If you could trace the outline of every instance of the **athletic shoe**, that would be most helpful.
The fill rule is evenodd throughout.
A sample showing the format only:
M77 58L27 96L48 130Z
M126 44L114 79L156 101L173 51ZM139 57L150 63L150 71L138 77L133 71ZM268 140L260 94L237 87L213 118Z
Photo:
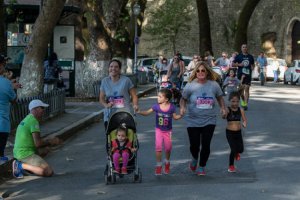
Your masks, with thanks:
M235 157L235 160L239 161L240 159L240 154L238 152Z
M1 157L0 158L0 165L1 165L7 162L9 159L7 156L3 156Z
M155 170L155 174L156 176L161 175L162 175L162 166L156 166Z
M116 169L115 170L114 168L113 173L115 173L119 174L120 172L120 168Z
M228 172L233 173L237 172L236 171L236 169L234 165L230 165L228 169Z
M190 163L189 167L192 172L196 172L195 171L197 167L197 160L195 160L193 159Z
M121 172L121 174L128 174L127 169L126 167L122 167Z
M196 172L198 176L205 176L206 174L204 167L198 167L197 171Z
M170 162L166 163L165 164L164 173L167 174L171 173L170 172Z
M20 162L16 160L14 160L12 165L13 171L13 175L15 178L19 178L19 179L24 177L22 173L22 171L19 167L20 164L21 166L21 162Z

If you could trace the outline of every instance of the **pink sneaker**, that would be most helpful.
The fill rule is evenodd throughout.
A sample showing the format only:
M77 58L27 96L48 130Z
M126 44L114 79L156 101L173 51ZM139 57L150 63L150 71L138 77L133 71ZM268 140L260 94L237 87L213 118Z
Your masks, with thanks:
M235 160L239 161L241 158L240 157L240 153L237 153L235 157Z
M121 172L121 174L128 174L127 169L126 167L122 167Z
M237 172L236 171L236 169L234 165L230 165L228 169L228 172L233 173Z
M170 172L170 162L166 163L165 164L164 173L167 174L171 173Z
M156 176L161 175L162 175L162 166L156 166L155 170L155 174Z
M197 172L196 172L198 176L205 176L206 175L205 168L203 167L198 167Z
M191 161L189 165L190 170L193 172L195 172L197 167L197 161Z

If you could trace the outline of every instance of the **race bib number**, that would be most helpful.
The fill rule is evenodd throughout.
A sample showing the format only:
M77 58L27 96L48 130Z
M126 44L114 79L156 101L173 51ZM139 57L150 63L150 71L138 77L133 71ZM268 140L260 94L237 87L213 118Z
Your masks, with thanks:
M231 87L235 86L236 85L236 81L232 80L231 79L228 83L228 86Z
M214 101L212 97L197 97L196 103L196 107L199 109L212 109L213 107L213 105Z
M250 74L250 70L247 68L243 68L242 71L242 73L249 75Z
M222 71L226 72L227 70L228 72L229 67L227 66L221 66Z
M113 107L116 108L124 108L125 107L125 103L124 98L123 96L116 96L115 98L114 96L113 103Z
M158 125L161 126L168 126L169 124L169 116L161 115L159 115L158 120Z

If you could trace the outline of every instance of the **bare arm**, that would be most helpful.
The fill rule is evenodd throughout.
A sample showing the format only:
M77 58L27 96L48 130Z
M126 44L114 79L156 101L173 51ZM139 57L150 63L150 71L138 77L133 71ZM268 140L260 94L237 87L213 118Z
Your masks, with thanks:
M182 61L179 63L180 67L180 74L179 72L178 77L181 77L184 73L185 69L184 62Z
M153 111L153 109L151 108L145 111L142 111L138 110L137 113L142 115L145 116L146 116L152 113Z
M33 139L36 147L39 148L44 147L50 145L57 145L61 143L61 140L60 139L56 137L49 139L42 139L40 136L40 132L34 132L33 134L32 132Z
M221 114L223 119L227 114L227 111L225 107L225 103L223 97L222 96L218 96L217 99L219 105L221 109Z
M138 98L136 94L136 89L135 88L131 88L129 91L130 95L131 96L134 110L137 111L138 109Z
M171 63L168 68L167 74L168 78L170 77L172 72L172 68L173 64Z
M180 101L180 115L184 115L186 111L186 106L187 100L183 98L181 98Z
M241 110L242 122L243 127L246 128L247 125L247 121L246 117L245 112L242 108Z
M177 120L182 118L182 115L174 113L173 114L173 119Z

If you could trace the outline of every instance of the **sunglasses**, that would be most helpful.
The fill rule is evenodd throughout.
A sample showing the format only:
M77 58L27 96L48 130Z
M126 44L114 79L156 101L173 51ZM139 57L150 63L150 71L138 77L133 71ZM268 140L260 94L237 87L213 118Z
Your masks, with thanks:
M207 71L203 69L201 70L197 69L196 72L199 73L200 72L205 73Z
M43 110L46 108L41 106L39 108Z

